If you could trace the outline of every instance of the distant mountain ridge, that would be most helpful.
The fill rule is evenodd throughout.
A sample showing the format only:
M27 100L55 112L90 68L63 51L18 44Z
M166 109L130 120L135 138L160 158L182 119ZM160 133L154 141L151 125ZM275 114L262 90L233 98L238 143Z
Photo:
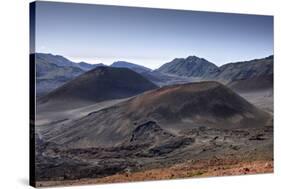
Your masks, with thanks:
M36 61L40 61L39 60L53 64L56 64L57 66L64 67L76 67L81 69L87 71L94 68L98 66L103 66L105 65L101 63L97 64L92 64L84 62L76 63L72 61L71 61L64 57L60 55L55 55L48 53L36 53Z
M127 68L141 75L153 83L161 87L162 86L187 83L197 81L217 81L237 87L238 89L240 84L252 83L252 84L260 79L266 81L263 77L273 75L273 55L263 58L240 62L225 64L219 67L205 59L194 56L190 56L186 58L176 58L170 62L163 64L160 68L153 70L143 66L125 61L117 61L111 64L109 67L118 68ZM36 73L37 95L41 96L61 86L65 83L73 79L89 70L105 65L101 63L99 64L89 64L85 62L75 63L59 55L46 54L42 53L36 53ZM251 79L251 81L246 81L247 79ZM235 86L233 83L235 80Z
M273 55L272 55L265 58L249 60L249 61L238 62L225 64L219 67L217 72L213 73L208 76L209 79L213 79L224 82L228 82L236 80L247 79L256 77L272 75L273 73L273 61L274 59Z
M226 82L241 79L251 78L260 76L273 74L273 55L272 55L265 58L257 59L250 60L248 61L229 63L223 65L219 67L212 63L202 58L194 56L190 56L185 59L183 58L177 58L170 62L163 65L157 70L162 73L165 73L179 76L194 77L199 77L205 80L211 79L212 80L224 81Z
M61 86L65 83L71 80L85 72L91 69L93 69L99 66L101 66L104 64L90 64L83 62L79 63L75 63L59 55L55 55L42 53L36 53L35 55L36 71L36 92L37 96L41 96L46 94L51 91Z
M117 61L110 65L110 67L125 68L127 68L140 74L147 79L155 84L159 86L171 85L174 84L185 83L189 81L189 79L176 76L169 75L158 71L159 70L154 70L147 68L147 67L132 63L124 61Z

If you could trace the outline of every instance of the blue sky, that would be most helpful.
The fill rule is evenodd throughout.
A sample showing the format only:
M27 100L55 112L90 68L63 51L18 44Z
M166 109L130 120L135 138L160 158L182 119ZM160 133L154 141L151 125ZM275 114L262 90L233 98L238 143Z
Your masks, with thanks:
M42 52L62 55L76 62L83 61L91 63L101 63L109 64L119 60L129 61L135 63L154 69L175 58L183 58L194 55L204 58L218 65L221 65L226 63L265 57L269 55L273 54L273 16L268 16L216 13L175 10L135 8L112 6L46 2L37 2L36 13L36 52Z

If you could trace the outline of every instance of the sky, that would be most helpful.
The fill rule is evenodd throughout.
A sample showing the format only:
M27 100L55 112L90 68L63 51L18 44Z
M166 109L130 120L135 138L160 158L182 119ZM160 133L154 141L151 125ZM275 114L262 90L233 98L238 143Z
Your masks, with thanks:
M36 44L36 52L49 53L63 56L73 61L77 62L84 61L90 63L103 63L109 65L116 61L127 61L145 66L154 69L158 68L163 64L171 61L175 58L184 58L193 55L203 58L219 66L226 63L232 62L249 60L257 58L262 58L273 54L273 17L269 16L219 13L177 10L125 7L67 3L45 2L38 1L36 7L36 22L35 26Z

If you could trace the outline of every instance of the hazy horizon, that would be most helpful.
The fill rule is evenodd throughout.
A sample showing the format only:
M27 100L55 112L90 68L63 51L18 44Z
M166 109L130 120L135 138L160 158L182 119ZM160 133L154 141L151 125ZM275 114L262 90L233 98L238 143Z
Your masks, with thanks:
M172 61L174 58L166 62L162 62L159 67L155 68L152 68L144 64L143 65L136 62L133 62L129 60L125 60L121 59L106 63L102 62L94 62L96 63L91 62L81 59L78 60L72 59L60 54L56 54L49 52L35 52L38 53L51 54L55 56L58 55L58 56L62 56L67 59L75 63L79 63L83 62L91 64L97 64L101 63L106 65L109 66L115 62L122 61L123 61L139 65L144 66L153 70L156 69L157 69L164 64ZM268 55L263 57L259 57L247 60L233 61L227 62L220 65L217 65L216 63L212 62L207 59L206 58L197 56L198 58L203 58L210 62L215 64L219 67L220 66L230 63L234 63L238 62L249 61L255 59L260 59L268 57L273 55L274 54L270 54ZM188 56L186 57L174 57L177 58L187 58ZM195 56L197 55L189 55L191 56Z
M205 59L219 66L228 63L248 60L266 57L273 54L273 16L220 13L161 9L128 7L99 5L68 3L45 2L36 2L36 52L49 53L56 55L61 55L74 62L101 63L109 65L116 61L126 61L145 66L149 68L154 69L176 58L184 58L194 55Z

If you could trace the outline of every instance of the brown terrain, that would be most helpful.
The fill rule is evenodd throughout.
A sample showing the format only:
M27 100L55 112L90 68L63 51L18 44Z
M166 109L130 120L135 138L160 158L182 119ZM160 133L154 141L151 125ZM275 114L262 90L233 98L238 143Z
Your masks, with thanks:
M273 161L268 160L250 161L243 161L239 162L234 160L223 161L218 159L203 161L192 161L188 163L177 164L173 166L165 168L153 169L150 170L131 173L121 173L111 176L95 179L83 179L75 180L59 181L55 181L37 182L38 187L42 187L61 185L67 186L74 185L102 184L109 183L132 182L138 181L161 180L174 179L191 178L219 176L226 176L243 175L256 174L273 173Z
M273 113L258 105L260 101L255 101L251 103L229 88L217 82L199 82L195 83L168 86L152 90L128 98L91 103L87 106L66 110L72 103L76 104L74 99L61 111L51 112L47 103L39 106L40 112L37 117L36 138L36 174L37 186L68 185L153 180L197 177L235 175L273 172ZM54 94L51 101L57 101Z

